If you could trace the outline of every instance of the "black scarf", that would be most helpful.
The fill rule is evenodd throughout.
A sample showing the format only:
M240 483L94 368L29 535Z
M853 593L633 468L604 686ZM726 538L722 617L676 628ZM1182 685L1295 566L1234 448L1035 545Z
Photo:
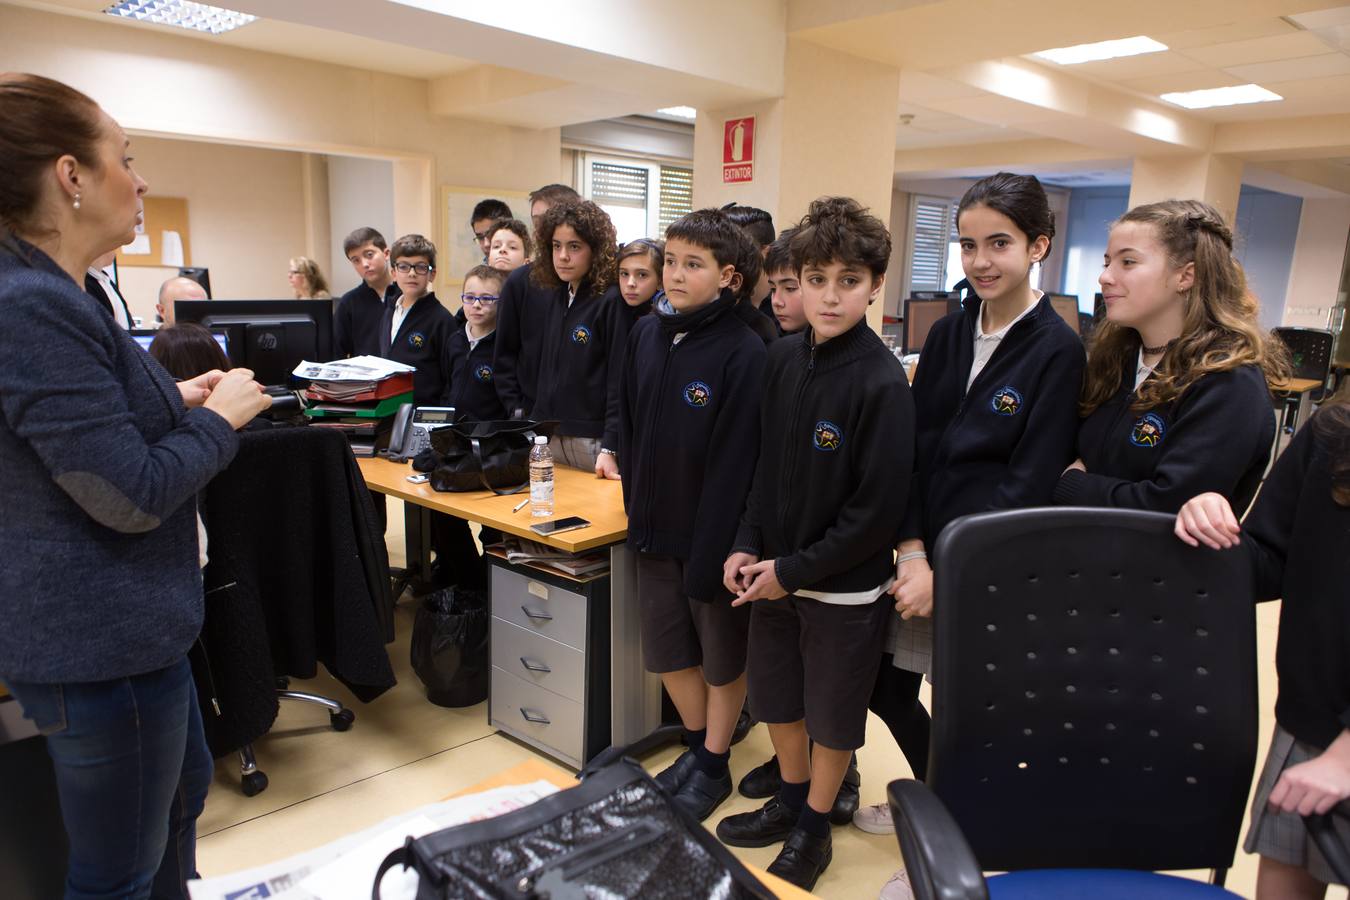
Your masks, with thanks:
M678 334L692 332L710 323L732 308L737 301L735 294L728 289L723 289L715 300L689 313L667 312L657 305L656 312L661 328L666 335L672 338Z

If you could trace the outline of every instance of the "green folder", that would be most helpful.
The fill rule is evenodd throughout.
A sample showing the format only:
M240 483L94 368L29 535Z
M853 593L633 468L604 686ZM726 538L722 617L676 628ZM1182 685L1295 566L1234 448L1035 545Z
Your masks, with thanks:
M408 392L379 400L373 404L344 404L328 402L321 402L304 410L304 415L317 418L338 417L382 418L394 415L402 404L413 402L414 392Z

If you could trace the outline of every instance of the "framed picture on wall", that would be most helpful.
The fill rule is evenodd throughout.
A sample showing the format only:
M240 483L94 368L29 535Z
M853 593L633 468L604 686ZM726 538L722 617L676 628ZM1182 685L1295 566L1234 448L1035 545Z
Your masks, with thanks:
M488 198L503 200L511 209L514 217L530 225L528 202L528 193L518 190L479 188L442 185L441 190L441 209L444 217L439 243L439 256L440 282L447 287L462 286L464 273L482 261L482 252L472 232L470 218L477 203Z

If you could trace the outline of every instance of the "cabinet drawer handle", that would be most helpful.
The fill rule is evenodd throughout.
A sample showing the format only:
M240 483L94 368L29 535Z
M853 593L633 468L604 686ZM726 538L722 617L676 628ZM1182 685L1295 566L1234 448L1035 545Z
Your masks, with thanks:
M552 621L553 616L547 613L538 611L532 611L527 607L522 605L521 608L525 615L532 620L545 621Z
M534 713L522 707L520 710L522 717L528 722L535 724L550 725L551 721L547 717L537 713Z
M551 673L551 668L545 664L533 662L524 657L520 657L520 661L523 667L529 671L541 673Z

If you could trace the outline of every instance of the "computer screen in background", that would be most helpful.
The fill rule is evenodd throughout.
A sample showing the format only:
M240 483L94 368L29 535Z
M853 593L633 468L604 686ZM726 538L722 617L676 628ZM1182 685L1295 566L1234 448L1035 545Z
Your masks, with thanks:
M160 331L151 329L133 329L129 332L132 337L144 350L148 352L151 344ZM223 353L229 358L229 351L226 330L218 328L210 329L213 336L219 345Z
M305 360L324 362L333 359L333 304L327 300L216 300L175 302L175 322L195 322L213 330L223 330L228 336L228 354L233 366L251 368L257 381L265 385L282 385L288 383L290 374L299 363Z

